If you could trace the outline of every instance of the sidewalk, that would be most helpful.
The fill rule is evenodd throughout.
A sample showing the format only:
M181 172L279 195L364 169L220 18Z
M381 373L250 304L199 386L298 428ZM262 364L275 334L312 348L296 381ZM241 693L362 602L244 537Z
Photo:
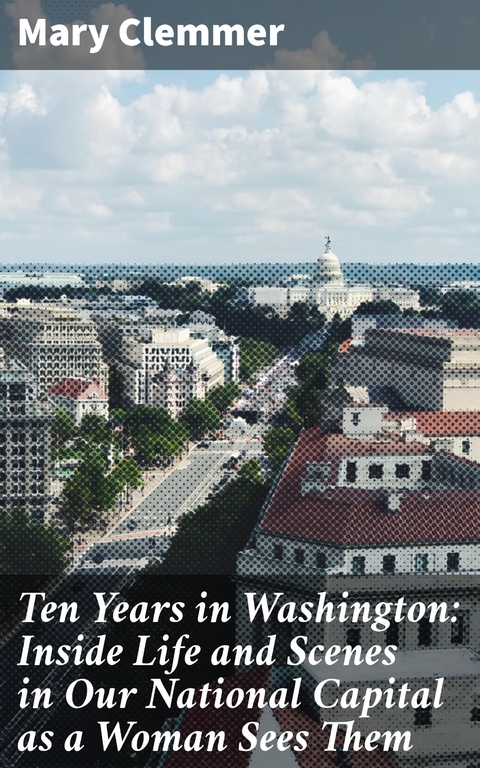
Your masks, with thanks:
M163 483L168 476L178 469L187 466L189 456L196 443L191 443L186 454L166 469L158 469L148 470L143 476L144 487L130 492L130 499L128 504L118 504L114 510L109 511L106 527L77 534L73 537L73 555L72 559L74 563L94 544L100 542L104 539L112 537L116 528L130 515L132 511L148 497L150 493Z

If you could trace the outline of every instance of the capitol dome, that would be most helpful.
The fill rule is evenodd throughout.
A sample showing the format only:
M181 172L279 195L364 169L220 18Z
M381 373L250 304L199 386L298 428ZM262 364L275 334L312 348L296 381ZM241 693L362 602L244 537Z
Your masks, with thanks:
M330 239L328 236L326 243L325 251L318 259L315 271L314 278L315 283L323 285L328 284L343 285L344 281L338 257L330 250Z

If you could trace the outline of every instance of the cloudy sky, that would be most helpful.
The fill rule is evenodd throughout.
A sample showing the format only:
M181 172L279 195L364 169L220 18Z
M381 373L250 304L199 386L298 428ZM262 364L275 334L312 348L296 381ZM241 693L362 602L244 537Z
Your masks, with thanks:
M172 72L4 72L0 78L0 234L3 265L34 262L77 263L132 263L293 262L313 259L323 247L323 238L330 233L336 254L345 262L478 262L480 226L480 72L398 72L344 73L332 71Z

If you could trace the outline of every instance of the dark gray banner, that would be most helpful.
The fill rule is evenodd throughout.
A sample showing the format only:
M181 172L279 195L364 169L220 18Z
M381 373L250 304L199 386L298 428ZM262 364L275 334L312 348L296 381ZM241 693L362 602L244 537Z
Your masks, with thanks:
M3 4L0 28L0 64L3 69L247 69L255 68L298 69L476 69L480 62L480 6L475 0L317 0L249 0L241 3L221 0L163 0L128 0L124 3L90 1L62 3L51 0L13 0Z

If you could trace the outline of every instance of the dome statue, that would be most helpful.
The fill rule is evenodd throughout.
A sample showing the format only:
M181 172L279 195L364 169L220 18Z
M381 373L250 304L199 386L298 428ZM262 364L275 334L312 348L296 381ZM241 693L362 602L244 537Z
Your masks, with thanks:
M344 281L338 257L331 250L331 242L330 237L326 237L326 242L325 251L318 259L314 274L314 282L318 285L344 285Z

